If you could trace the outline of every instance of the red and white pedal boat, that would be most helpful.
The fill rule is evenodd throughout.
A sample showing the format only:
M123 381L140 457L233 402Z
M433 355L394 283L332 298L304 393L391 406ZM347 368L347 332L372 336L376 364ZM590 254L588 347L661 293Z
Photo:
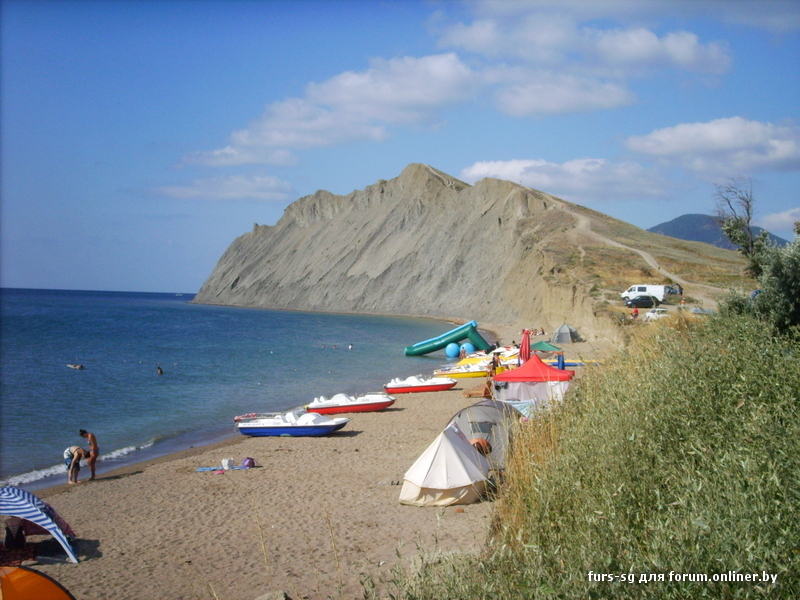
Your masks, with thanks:
M392 405L396 400L392 397L383 393L371 393L357 397L350 396L340 393L329 399L323 396L315 398L314 401L305 407L308 412L312 412L320 414L331 414L361 412L371 412L383 410Z
M455 379L443 377L436 377L424 379L420 376L411 376L403 380L397 378L384 385L386 392L392 394L443 391L448 390L454 387L457 382Z

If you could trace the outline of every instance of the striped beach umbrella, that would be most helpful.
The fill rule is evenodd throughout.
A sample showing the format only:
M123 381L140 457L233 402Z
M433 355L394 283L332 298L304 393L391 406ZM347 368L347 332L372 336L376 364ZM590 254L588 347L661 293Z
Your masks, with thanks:
M57 516L51 507L43 501L29 492L14 486L0 487L0 515L16 517L30 521L46 530L57 539L66 552L71 562L79 562L66 535L56 522Z

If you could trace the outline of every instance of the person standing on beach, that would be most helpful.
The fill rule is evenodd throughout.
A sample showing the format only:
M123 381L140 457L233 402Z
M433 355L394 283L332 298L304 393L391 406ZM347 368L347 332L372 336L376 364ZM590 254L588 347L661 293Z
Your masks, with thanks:
M68 484L77 484L80 467L80 460L84 458L88 458L89 454L87 450L79 446L71 446L64 450L63 456L68 475Z
M80 428L79 435L89 441L89 449L87 463L91 470L90 480L95 480L95 466L99 453L99 449L95 435Z

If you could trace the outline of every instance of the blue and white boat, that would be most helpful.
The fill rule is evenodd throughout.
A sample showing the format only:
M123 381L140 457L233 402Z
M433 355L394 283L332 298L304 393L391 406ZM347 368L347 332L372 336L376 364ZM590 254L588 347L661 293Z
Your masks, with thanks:
M300 409L296 409L281 413L252 413L236 417L234 420L240 433L251 436L285 436L298 437L321 436L327 435L344 427L351 419L343 417L329 418L317 413L310 412Z

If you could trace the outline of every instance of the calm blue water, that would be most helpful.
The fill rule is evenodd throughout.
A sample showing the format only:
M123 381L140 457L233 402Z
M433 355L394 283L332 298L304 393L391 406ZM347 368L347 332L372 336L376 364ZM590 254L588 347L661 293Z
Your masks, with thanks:
M287 409L311 401L314 396L379 391L390 378L429 372L445 360L444 354L405 358L402 348L450 330L448 323L419 319L309 313L195 305L189 303L193 295L2 289L0 298L0 481L33 489L67 481L60 458L67 445L88 445L77 433L82 428L97 434L101 452L98 472L235 435L232 418L243 413ZM84 370L68 369L67 363L83 364Z

